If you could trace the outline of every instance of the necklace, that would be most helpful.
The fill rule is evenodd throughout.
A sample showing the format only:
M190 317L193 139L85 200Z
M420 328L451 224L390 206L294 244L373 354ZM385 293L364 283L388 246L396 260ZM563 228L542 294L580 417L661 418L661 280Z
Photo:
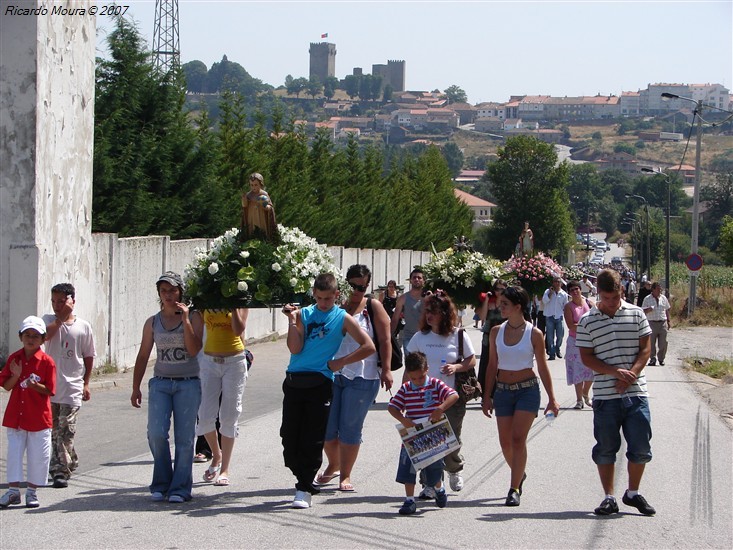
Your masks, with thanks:
M523 328L527 325L524 323L518 326L514 326L508 321L507 320L507 325L512 328L515 329Z

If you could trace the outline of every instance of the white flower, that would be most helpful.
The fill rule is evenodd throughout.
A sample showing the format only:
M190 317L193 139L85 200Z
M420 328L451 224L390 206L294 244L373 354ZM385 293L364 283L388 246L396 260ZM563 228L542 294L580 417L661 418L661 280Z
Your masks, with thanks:
M245 250L240 252L240 256L245 259L249 257L250 256L250 252Z
M298 281L298 279L294 277L290 279L289 282L292 287L294 287L297 285Z
M282 269L279 263L275 262L276 263L273 263L271 267L274 270L272 271L278 272Z
M240 291L246 291L248 288L248 286L246 282L244 281L240 281L237 285L237 289Z
M217 263L213 262L208 267L208 271L211 275L215 275L219 270L219 266Z

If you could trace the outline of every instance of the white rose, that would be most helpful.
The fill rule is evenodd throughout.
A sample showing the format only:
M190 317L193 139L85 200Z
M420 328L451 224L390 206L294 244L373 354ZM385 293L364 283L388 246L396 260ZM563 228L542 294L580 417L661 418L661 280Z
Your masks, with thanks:
M294 287L297 285L298 281L295 277L294 277L289 280L291 286Z
M208 267L208 270L211 275L215 275L219 270L219 268L218 264L214 262L215 263L211 263Z
M244 281L240 281L237 285L237 289L240 291L246 291L248 288L248 286L246 282Z
M273 263L271 267L274 270L272 271L278 272L282 269L279 263L275 262L276 263Z
M240 256L245 259L249 257L250 255L250 253L249 252L245 250L240 252Z

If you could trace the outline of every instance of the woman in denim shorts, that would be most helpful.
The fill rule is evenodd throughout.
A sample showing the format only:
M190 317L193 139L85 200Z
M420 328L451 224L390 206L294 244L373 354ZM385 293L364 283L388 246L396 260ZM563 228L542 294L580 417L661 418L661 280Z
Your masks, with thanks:
M548 395L548 403L544 413L552 412L557 416L559 407L555 399L551 377L546 361L544 340L541 331L533 326L527 316L529 297L523 287L509 286L499 298L499 308L505 322L491 330L489 363L484 384L485 394L482 406L484 414L489 418L495 410L500 443L504 457L511 470L511 485L505 504L511 506L519 506L523 483L526 478L525 468L527 459L526 441L528 433L540 407L540 395L539 382L534 370L535 359L541 381Z

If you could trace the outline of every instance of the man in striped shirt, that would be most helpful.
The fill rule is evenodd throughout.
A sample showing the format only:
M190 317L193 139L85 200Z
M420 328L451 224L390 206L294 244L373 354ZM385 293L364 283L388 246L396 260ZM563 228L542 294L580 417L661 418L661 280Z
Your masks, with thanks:
M616 455L621 445L620 428L626 438L629 483L622 500L625 504L635 507L644 515L655 515L655 510L638 492L645 466L652 458L650 442L652 434L646 380L643 371L650 354L650 327L643 310L621 299L622 290L619 273L614 270L607 269L600 272L597 279L599 303L578 321L576 344L580 351L583 363L595 373L593 385L594 432L596 443L592 451L592 457L597 466L605 497L600 506L595 509L596 515L610 515L620 511L613 495Z

